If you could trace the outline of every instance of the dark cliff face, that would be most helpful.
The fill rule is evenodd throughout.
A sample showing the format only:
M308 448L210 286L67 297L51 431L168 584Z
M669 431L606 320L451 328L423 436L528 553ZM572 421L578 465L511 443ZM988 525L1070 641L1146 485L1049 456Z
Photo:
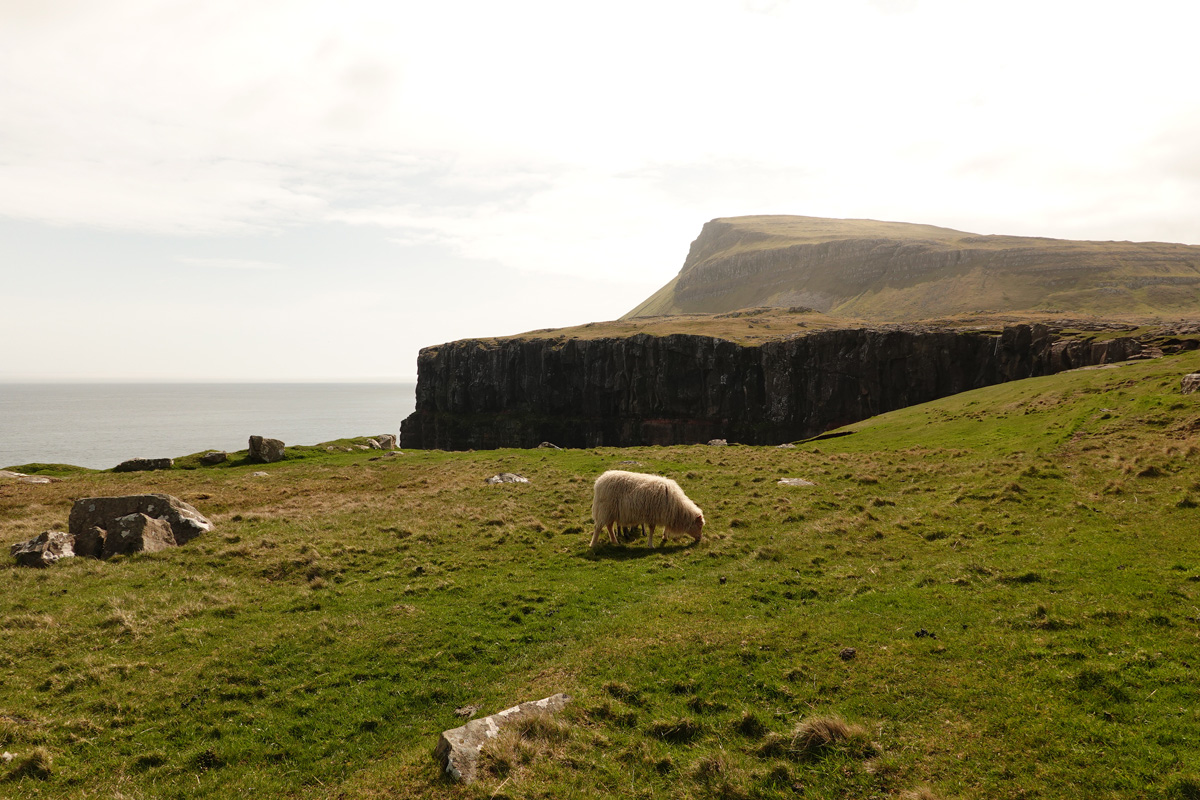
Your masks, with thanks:
M1046 327L1020 325L996 333L898 330L833 330L750 347L706 336L676 335L600 339L461 341L423 350L419 356L416 411L401 424L401 445L408 448L473 449L535 446L544 440L566 447L690 444L717 438L748 444L775 444L807 437L881 413L978 387L1090 365L1123 360L1142 351L1138 342L1127 338L1098 343L1057 339Z

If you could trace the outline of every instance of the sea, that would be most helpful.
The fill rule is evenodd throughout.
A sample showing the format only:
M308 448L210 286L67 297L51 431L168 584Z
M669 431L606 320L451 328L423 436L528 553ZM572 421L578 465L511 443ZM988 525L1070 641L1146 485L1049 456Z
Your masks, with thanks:
M0 469L32 463L59 463L104 470L132 458L175 458L207 450L247 450L250 435L280 439L287 445L313 445L336 439L399 432L400 422L415 409L415 382L385 383L0 383Z

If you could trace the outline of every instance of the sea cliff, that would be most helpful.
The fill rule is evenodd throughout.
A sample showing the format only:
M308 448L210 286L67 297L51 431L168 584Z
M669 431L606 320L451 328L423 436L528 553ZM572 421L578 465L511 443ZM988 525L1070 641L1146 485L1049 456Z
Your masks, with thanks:
M777 444L804 438L885 412L983 386L1086 366L1121 361L1142 353L1144 347L1130 336L1099 340L1063 336L1040 324L1019 324L995 332L904 328L862 328L819 331L751 345L703 335L647 335L590 339L555 337L456 341L420 351L415 411L401 425L401 444L404 448L461 450L536 446L545 440L562 447L661 445L701 443L716 438L747 444Z

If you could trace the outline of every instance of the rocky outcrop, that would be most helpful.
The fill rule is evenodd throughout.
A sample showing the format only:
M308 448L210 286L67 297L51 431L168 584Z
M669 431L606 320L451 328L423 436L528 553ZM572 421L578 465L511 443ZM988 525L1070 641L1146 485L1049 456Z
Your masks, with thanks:
M84 498L75 502L70 513L68 532L48 531L30 541L12 545L11 552L19 565L45 567L60 559L75 556L107 559L113 556L138 552L156 552L185 543L213 527L211 522L190 505L170 495L149 494L129 496Z
M285 451L285 444L281 440L254 435L249 437L249 460L258 463L273 463L283 459Z
M638 334L624 338L465 340L420 351L415 411L401 425L403 448L484 449L503 447L531 448L546 440L567 447L691 444L720 439L746 444L773 444L805 438L878 414L979 387L1091 365L1121 361L1141 353L1141 344L1130 337L1100 341L1061 337L1042 325L1018 325L991 332L908 328L828 330L749 346L707 336Z
M128 496L83 498L75 502L70 513L68 529L71 534L78 536L83 534L94 535L91 528L99 528L111 535L114 529L129 530L123 519L132 515L143 515L150 518L163 520L170 530L174 544L184 544L204 532L212 530L212 523L189 504L172 496L163 494L145 494ZM109 549L106 537L103 547L106 553Z
M169 458L158 458L154 459L140 458L135 458L122 462L113 468L113 472L123 472L146 471L164 470L173 468L173 459Z
M1182 377L1181 382L1181 393L1186 394L1195 393L1200 390L1200 373L1190 373Z

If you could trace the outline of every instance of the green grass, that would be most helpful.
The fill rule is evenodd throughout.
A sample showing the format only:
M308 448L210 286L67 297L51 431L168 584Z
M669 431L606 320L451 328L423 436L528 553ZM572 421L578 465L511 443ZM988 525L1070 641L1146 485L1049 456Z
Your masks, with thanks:
M0 748L18 757L0 768L0 797L644 797L649 798L938 797L1191 797L1200 783L1200 696L1195 679L1200 583L1200 399L1178 394L1178 376L1200 368L1200 353L1085 371L992 387L858 423L851 435L783 449L731 446L462 453L301 450L282 463L119 474L73 470L51 485L0 482L0 527L7 545L66 522L72 497L164 491L190 502L216 522L216 530L177 550L104 562L72 560L46 570L0 569ZM648 551L641 540L588 552L591 481L612 466L673 476L706 512L705 541ZM573 695L565 725L533 724L490 750L481 783L464 789L444 782L430 757L440 731L463 723L453 709L473 703L485 714L559 691ZM838 718L848 724L846 736L813 744L811 732ZM483 480L500 471L519 472L531 483L488 486ZM806 477L814 486L780 486L782 477Z

